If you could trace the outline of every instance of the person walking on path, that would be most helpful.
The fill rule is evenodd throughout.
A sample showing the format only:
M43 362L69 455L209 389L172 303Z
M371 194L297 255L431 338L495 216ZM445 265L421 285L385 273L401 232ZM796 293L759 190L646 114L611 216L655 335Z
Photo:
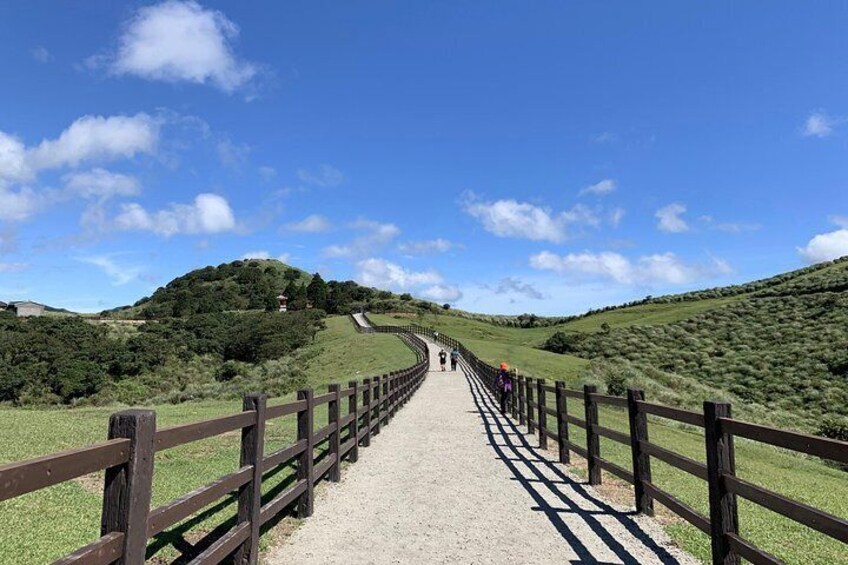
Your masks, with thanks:
M446 368L447 354L444 349L441 349L439 353L439 358L441 370L442 372L446 371Z
M456 371L459 359L460 353L457 347L454 347L450 353L451 367L451 371Z
M507 406L511 403L511 398L513 387L513 375L509 370L507 363L501 363L497 379L497 387L499 392L500 402L500 410L502 415L505 415Z

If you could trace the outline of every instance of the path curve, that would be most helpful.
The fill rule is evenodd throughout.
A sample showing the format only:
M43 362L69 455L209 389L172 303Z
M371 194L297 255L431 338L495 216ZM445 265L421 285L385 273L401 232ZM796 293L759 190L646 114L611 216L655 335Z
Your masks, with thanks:
M423 385L383 432L372 439L371 448L360 449L359 462L344 469L340 483L326 484L315 503L315 512L284 543L273 551L266 562L272 565L288 563L371 564L401 563L428 564L452 563L483 564L537 563L542 564L693 564L698 562L674 546L656 522L604 502L589 486L567 474L551 454L536 448L538 442L501 415L479 381L467 370L440 372L436 355L441 347L431 342L431 369Z

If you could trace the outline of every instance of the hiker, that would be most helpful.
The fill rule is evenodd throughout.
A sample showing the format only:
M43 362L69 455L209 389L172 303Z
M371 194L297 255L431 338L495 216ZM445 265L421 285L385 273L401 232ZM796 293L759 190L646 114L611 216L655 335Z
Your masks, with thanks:
M451 371L456 371L459 358L460 354L458 348L454 347L450 353L451 367Z
M509 372L509 366L505 363L501 363L497 379L497 387L499 391L500 399L500 408L502 415L506 415L506 409L509 404L510 406L513 387L513 372Z
M441 369L442 372L446 371L446 368L447 354L444 349L441 349L439 353L439 358Z

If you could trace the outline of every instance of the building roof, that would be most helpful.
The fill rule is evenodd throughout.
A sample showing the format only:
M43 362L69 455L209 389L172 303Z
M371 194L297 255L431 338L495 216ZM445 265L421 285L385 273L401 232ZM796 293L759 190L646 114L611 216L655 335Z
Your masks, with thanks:
M8 306L12 306L16 307L24 305L31 305L38 306L43 308L47 306L44 305L33 301L27 300L23 300L25 301L13 301L9 303L8 302Z

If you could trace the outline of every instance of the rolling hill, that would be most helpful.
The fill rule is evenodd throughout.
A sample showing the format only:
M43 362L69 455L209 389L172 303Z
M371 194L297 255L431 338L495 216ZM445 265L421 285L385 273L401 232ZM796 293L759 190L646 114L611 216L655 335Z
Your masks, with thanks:
M250 259L201 268L176 278L147 297L141 299L131 306L125 306L102 312L101 317L125 319L152 319L229 312L260 310L275 311L278 306L277 295L287 295L290 309L303 310L308 302L330 314L346 314L364 308L375 311L398 310L411 311L418 307L430 309L437 306L426 301L416 300L407 294L399 296L389 292L362 286L352 281L323 281L318 274L314 275L276 260ZM311 285L317 277L316 286Z
M417 317L420 321L462 340L488 362L506 360L536 376L573 382L594 381L616 390L635 384L647 390L655 400L695 409L705 397L722 397L735 401L746 415L758 420L805 429L816 429L823 418L848 417L848 257L746 284L653 298L622 306L605 308L567 319L536 318L528 329L529 314L521 317L475 315L461 312ZM375 321L389 323L398 321L378 316Z

